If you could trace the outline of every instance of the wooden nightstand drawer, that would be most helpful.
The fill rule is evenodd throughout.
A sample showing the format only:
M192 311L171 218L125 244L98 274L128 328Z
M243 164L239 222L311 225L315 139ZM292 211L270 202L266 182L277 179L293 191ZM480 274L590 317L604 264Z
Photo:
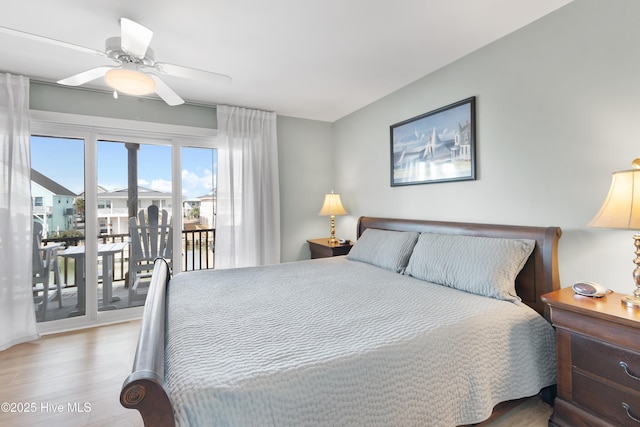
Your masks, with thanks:
M595 412L602 417L610 420L621 426L637 426L640 421L640 395L623 391L617 388L606 385L580 373L574 371L573 376L573 394L574 402L588 410ZM628 411L623 405L628 405ZM637 421L630 417L634 417Z
M557 389L558 393L549 427L587 427L640 426L640 381L632 377L640 375L640 310L630 310L621 304L622 295L613 292L602 298L577 297L569 287L542 296L542 300L549 304L551 320L556 328ZM626 364L627 374L620 362Z
M579 334L575 334L572 338L571 343L572 347L571 351L572 355L573 366L578 369L582 370L613 382L630 388L640 392L640 354L618 347L612 346L600 341L587 338Z

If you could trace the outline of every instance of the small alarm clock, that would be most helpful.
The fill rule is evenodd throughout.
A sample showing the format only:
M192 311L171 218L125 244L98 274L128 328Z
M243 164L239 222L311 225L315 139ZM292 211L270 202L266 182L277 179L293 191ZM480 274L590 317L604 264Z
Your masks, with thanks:
M599 298L604 296L609 292L603 286L597 283L588 281L583 281L572 284L572 287L574 292L580 295Z

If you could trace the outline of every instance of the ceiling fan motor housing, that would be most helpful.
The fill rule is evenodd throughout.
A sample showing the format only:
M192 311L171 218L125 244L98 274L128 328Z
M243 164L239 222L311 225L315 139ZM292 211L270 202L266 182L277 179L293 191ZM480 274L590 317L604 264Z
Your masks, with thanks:
M153 51L149 46L147 49L144 57L142 59L123 50L121 44L121 37L111 37L106 40L105 52L109 58L122 63L129 63L153 67L155 64Z

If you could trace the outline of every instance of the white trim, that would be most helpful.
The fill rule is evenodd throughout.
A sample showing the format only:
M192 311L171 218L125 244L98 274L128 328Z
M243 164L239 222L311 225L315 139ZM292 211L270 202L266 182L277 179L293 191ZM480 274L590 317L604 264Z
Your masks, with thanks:
M98 276L97 254L98 236L97 203L97 189L95 184L88 191L87 184L91 183L97 183L97 141L98 137L95 131L90 131L90 139L85 140L84 152L85 166L84 174L85 182L84 186L85 224L85 318L94 324L97 320L98 298L97 280ZM97 209L87 209L87 207L95 206ZM88 278L93 278L91 283Z
M103 134L134 136L144 136L149 137L153 135L154 139L160 139L165 140L175 138L181 139L198 138L215 138L217 135L217 129L201 128L171 124L149 122L93 116L87 116L65 113L53 112L37 110L30 110L32 130L34 124L62 125L68 128L78 128L85 129L89 128L98 133ZM162 138L157 136L162 134Z
M89 322L81 317L77 317L37 323L37 327L39 335L46 335L66 332L111 324L120 323L133 320L141 319L145 307L139 306L125 309L105 311L98 312L98 319L91 322Z
M172 179L172 195L182 195L182 176L181 172L182 168L182 145L175 143L172 146L172 169L173 173L179 176L179 179ZM173 196L172 198L173 203L176 207L175 212L179 212L179 215L174 214L172 219L173 223L173 229L172 227L173 236L172 238L174 243L173 254L181 254L181 248L176 252L177 242L182 242L181 230L183 229L182 198L176 206ZM172 267L174 275L182 271L182 259L180 255L177 263L174 256Z

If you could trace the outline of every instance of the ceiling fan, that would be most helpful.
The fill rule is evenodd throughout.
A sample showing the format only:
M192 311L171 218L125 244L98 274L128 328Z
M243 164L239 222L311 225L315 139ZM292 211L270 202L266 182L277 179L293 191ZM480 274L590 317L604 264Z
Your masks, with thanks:
M161 74L206 82L221 83L228 83L232 80L229 76L188 67L155 61L153 50L149 47L153 32L144 26L127 18L120 18L121 37L112 37L107 39L105 52L100 51L53 39L7 28L0 27L0 33L5 33L55 45L69 48L103 57L112 61L118 65L106 65L94 68L71 76L58 81L60 85L79 86L103 77L107 85L114 89L114 97L119 92L131 95L146 95L154 92L170 106L183 104L184 100L159 78Z

